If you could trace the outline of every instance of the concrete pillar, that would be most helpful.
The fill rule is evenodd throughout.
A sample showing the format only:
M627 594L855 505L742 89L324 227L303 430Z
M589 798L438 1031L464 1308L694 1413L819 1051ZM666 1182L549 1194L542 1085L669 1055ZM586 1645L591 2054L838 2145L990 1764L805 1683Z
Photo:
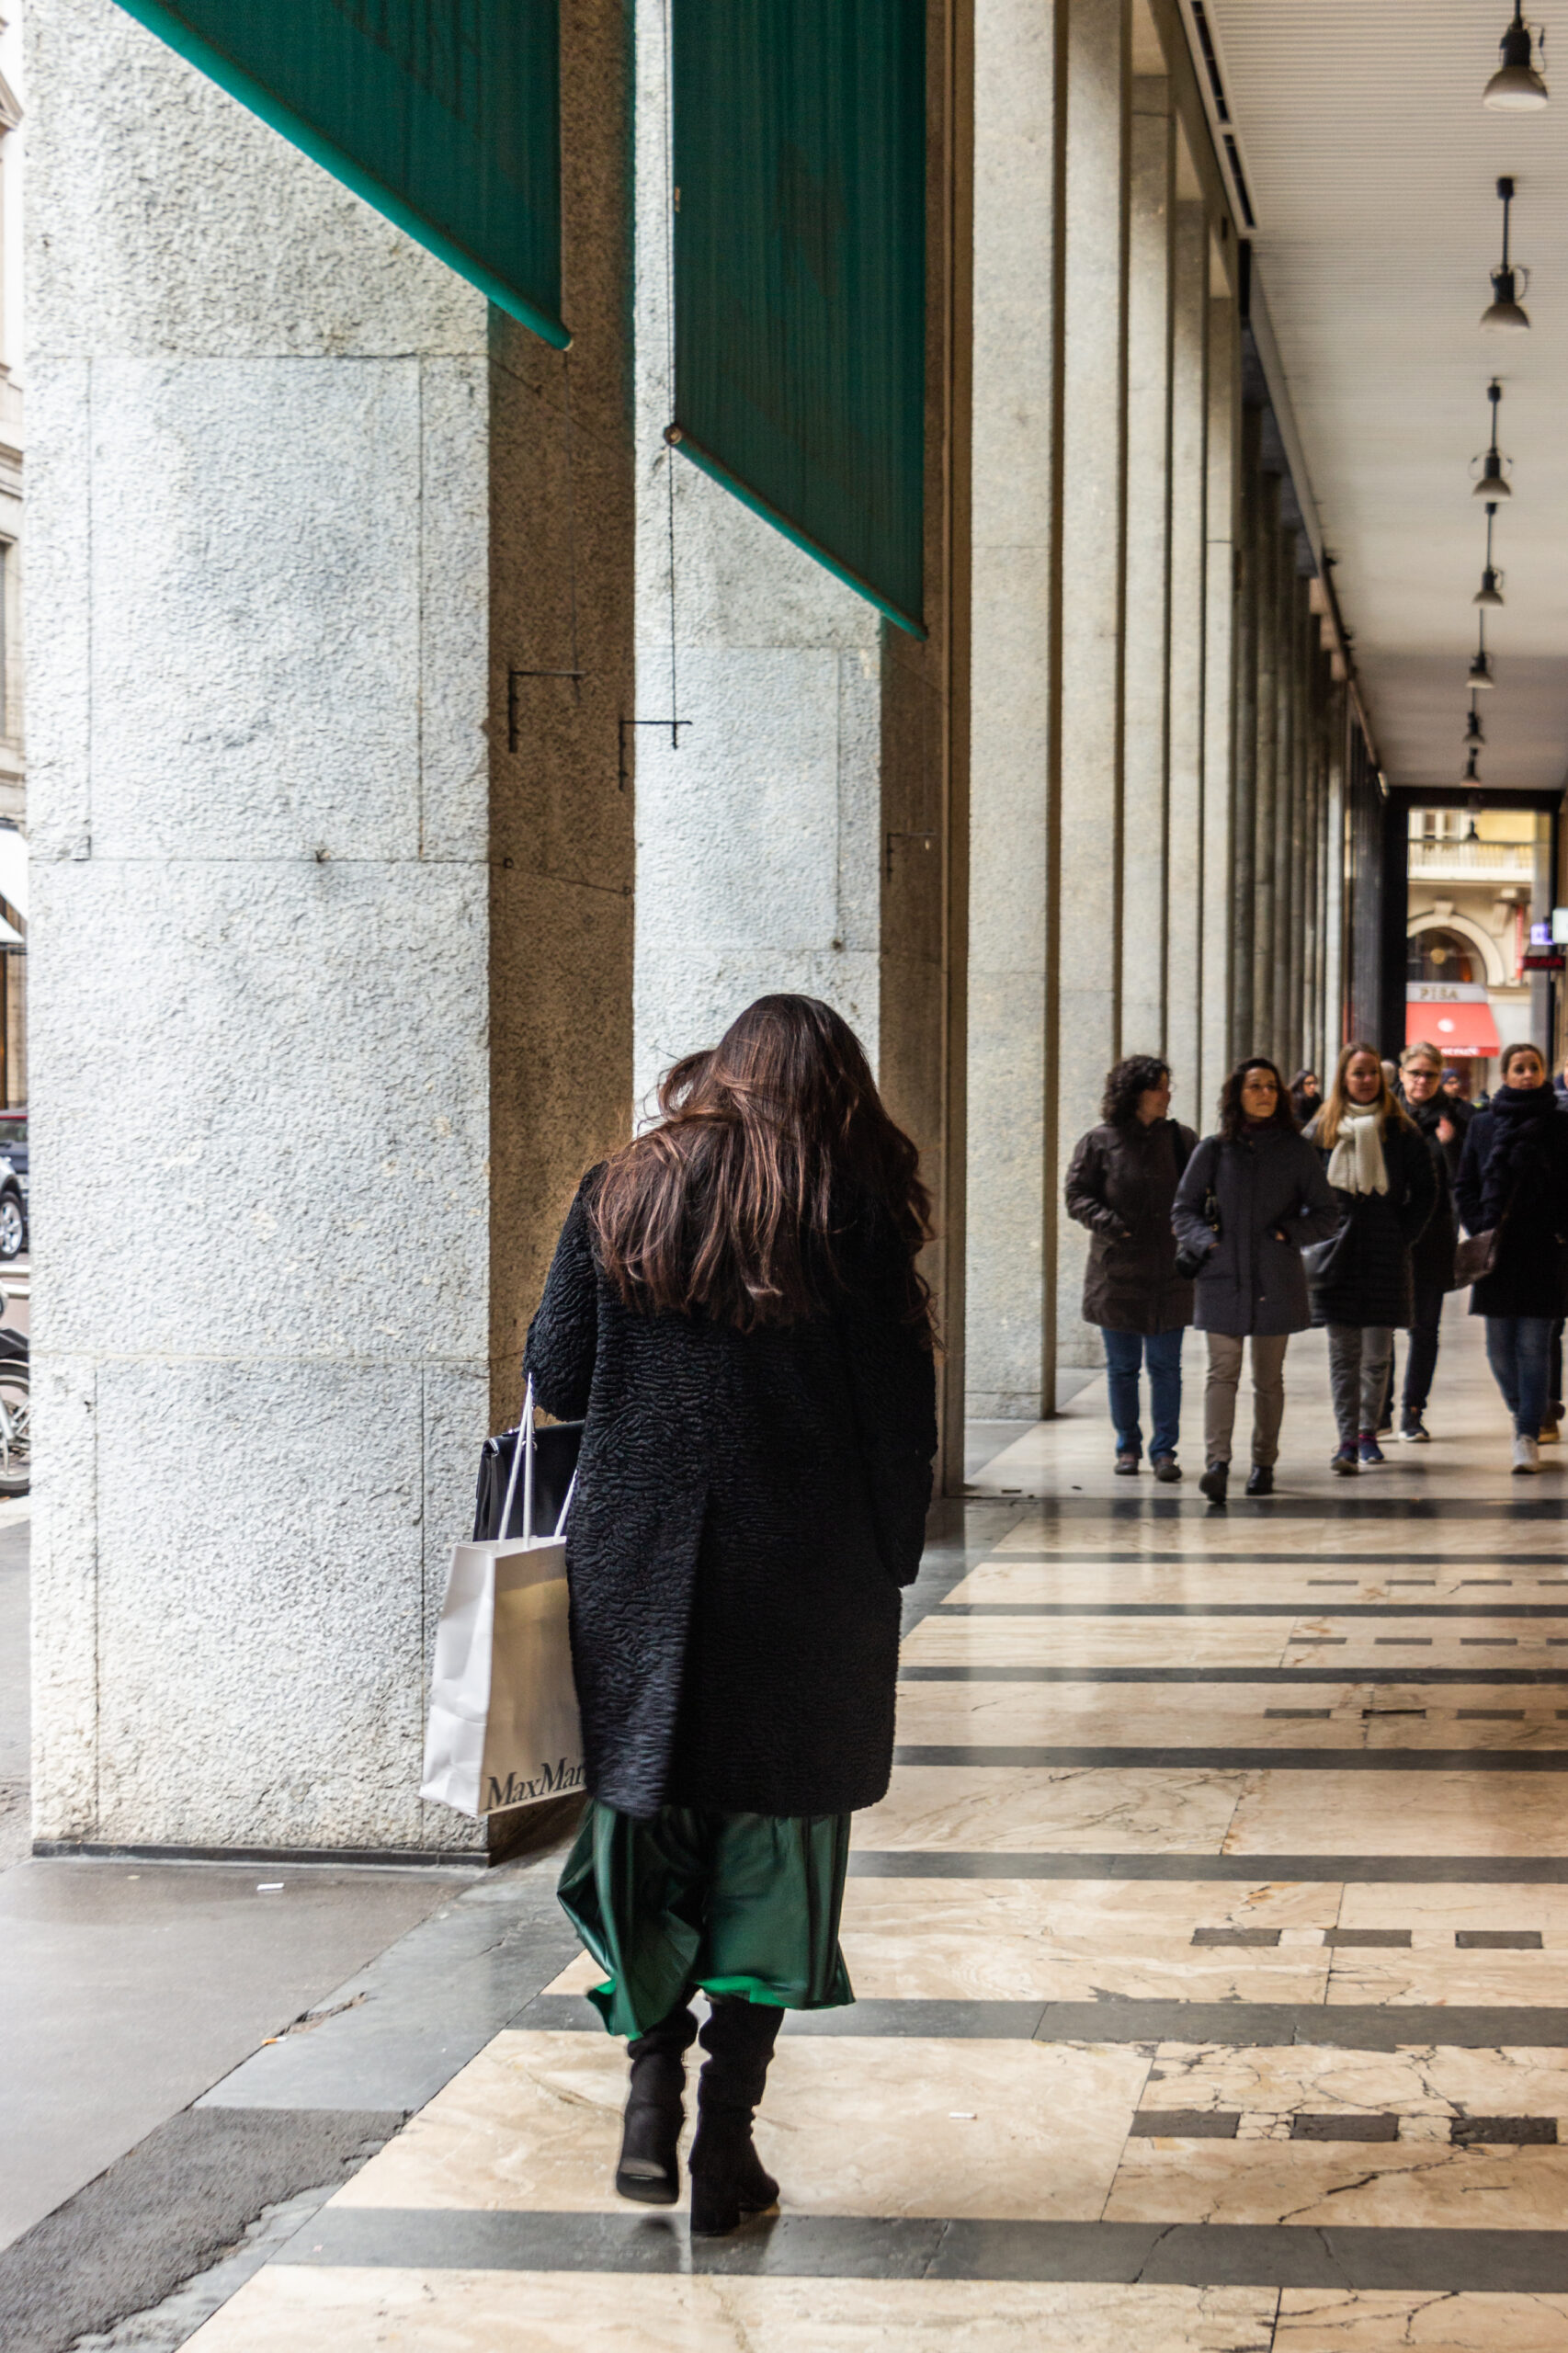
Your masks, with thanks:
M1054 1330L1047 1302L1056 1221L1051 958L1057 653L1058 442L1062 361L1058 271L1062 17L1043 17L1030 0L983 0L976 15L972 743L969 1030L968 1411L973 1417L1031 1420L1051 1410Z
M1292 797L1290 849L1290 1034L1289 1057L1292 1071L1302 1064L1306 1051L1305 994L1307 960L1306 937L1308 882L1310 864L1310 790L1312 714L1307 583L1298 576L1295 585L1295 624L1293 633L1293 699L1294 703Z
M1235 776L1232 892L1227 922L1233 943L1232 1058L1254 1051L1254 949L1256 922L1256 844L1258 767L1259 665L1265 578L1262 477L1258 467L1261 412L1248 406L1241 412L1239 473L1239 594L1236 609Z
M1344 1018L1348 983L1346 934L1346 864L1348 849L1347 765L1348 734L1347 690L1342 683L1333 682L1328 692L1325 723L1324 917L1323 1041L1319 1051L1324 1065L1333 1062L1345 1037Z
M1293 944L1292 907L1293 891L1292 848L1299 748L1297 534L1284 528L1279 534L1277 619L1274 847L1273 851L1273 923L1271 1052L1288 1079L1293 1068L1294 1021L1292 986Z
M570 363L490 311L482 297L105 0L40 0L29 9L30 426L31 698L35 1155L49 1223L32 1302L40 1472L34 1531L35 1833L46 1847L402 1855L482 1849L484 1829L417 1799L427 1655L452 1541L469 1528L478 1443L516 1399L522 1332L562 1214L583 1167L626 1131L631 1101L630 801L617 789L616 718L630 700L631 474L622 365L624 74L619 18L569 0L562 50L575 142L565 182Z
M1249 595L1244 577L1238 596L1239 490L1243 452L1239 335L1235 301L1226 290L1217 253L1211 246L1208 335L1203 701L1203 859L1199 1128L1210 1127L1221 1086L1236 1051L1233 1013L1236 975L1250 955L1250 943L1234 932L1233 875L1243 853L1239 757L1244 738L1240 708L1243 681L1248 675L1239 646L1240 621ZM1250 841L1250 810L1244 829Z
M1242 1050L1273 1055L1275 1041L1275 988L1278 946L1276 933L1276 831L1278 791L1278 744L1280 638L1279 482L1278 476L1263 475L1260 485L1258 539L1259 600L1256 728L1256 775L1254 815L1253 1034Z
M1105 1072L1121 1052L1121 898L1127 410L1127 340L1130 0L1067 0L1063 412L1062 488L1062 774L1059 878L1062 921L1058 933L1057 1189L1076 1136L1096 1120ZM1079 1226L1062 1223L1057 1257L1059 1361L1087 1366L1101 1361L1098 1335L1081 1323L1079 1291L1087 1239Z
M1177 202L1174 237L1173 311L1169 713L1169 839L1165 1049L1173 1066L1175 1115L1189 1125L1202 1121L1203 1038L1208 983L1204 958L1205 849L1206 504L1208 460L1208 228L1200 202Z
M1128 330L1124 810L1121 912L1121 1051L1166 1052L1169 687L1172 674L1171 621L1172 252L1176 143L1166 80L1138 76L1132 85L1131 123Z

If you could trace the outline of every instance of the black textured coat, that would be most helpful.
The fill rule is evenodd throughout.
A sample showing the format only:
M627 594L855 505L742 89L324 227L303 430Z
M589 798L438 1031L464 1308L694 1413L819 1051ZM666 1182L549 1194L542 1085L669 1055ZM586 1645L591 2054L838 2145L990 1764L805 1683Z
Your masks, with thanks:
M1459 1233L1452 1192L1462 1152L1466 1121L1454 1116L1453 1104L1439 1093L1419 1104L1406 1101L1401 1093L1402 1105L1420 1131L1432 1156L1437 1190L1432 1214L1412 1249L1413 1274L1416 1281L1446 1290L1453 1287L1454 1256ZM1446 1145L1437 1136L1438 1124L1446 1119L1453 1132Z
M1455 1192L1460 1217L1471 1235L1501 1226L1494 1270L1472 1286L1470 1313L1485 1316L1558 1318L1568 1311L1568 1121L1551 1087L1528 1090L1500 1087L1489 1107L1477 1111L1467 1131Z
M1191 1324L1194 1290L1176 1270L1176 1242L1170 1223L1176 1185L1197 1142L1191 1131L1168 1119L1144 1124L1135 1119L1124 1123L1098 1125L1078 1140L1065 1180L1064 1199L1069 1216L1090 1230L1091 1239L1081 1304L1084 1320L1106 1329L1156 1336Z
M1195 1282L1195 1323L1198 1328L1234 1336L1287 1335L1308 1327L1309 1301L1301 1249L1334 1232L1337 1212L1316 1155L1293 1129L1267 1124L1234 1140L1207 1137L1191 1155L1178 1189L1172 1220L1177 1242L1196 1256L1208 1252ZM1212 1191L1218 1210L1219 1240L1203 1216L1204 1199Z
M784 1815L836 1813L872 1804L885 1793L891 1770L901 1589L918 1571L937 1439L934 1359L910 1326L908 1260L889 1222L867 1213L843 1248L846 1296L831 1317L744 1336L703 1318L629 1310L597 1266L586 1208L593 1171L568 1212L524 1358L546 1412L587 1422L567 1538L572 1641L590 1792L613 1808L645 1819L665 1802Z
M1312 1325L1408 1326L1414 1312L1412 1251L1432 1215L1437 1194L1437 1180L1429 1148L1422 1134L1389 1117L1380 1140L1389 1184L1385 1194L1359 1194L1331 1188L1348 1231L1335 1251L1328 1279L1310 1283ZM1316 1141L1321 1118L1306 1131L1325 1170L1332 1152Z

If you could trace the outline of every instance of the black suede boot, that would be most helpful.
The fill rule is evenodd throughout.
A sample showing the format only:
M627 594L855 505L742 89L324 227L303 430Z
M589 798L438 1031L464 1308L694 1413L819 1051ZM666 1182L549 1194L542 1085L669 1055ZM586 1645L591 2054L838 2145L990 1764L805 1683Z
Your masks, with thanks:
M711 1996L711 2014L700 2030L707 2059L699 2080L698 2131L689 2159L692 2236L720 2236L734 2230L744 2215L762 2211L776 2203L779 2186L760 2164L752 2139L753 2114L760 2100L782 2017L781 2009L734 1996Z
M684 2003L627 2048L631 2068L631 2084L624 2114L622 2143L615 2178L616 2192L628 2200L657 2205L674 2205L679 2195L677 2146L684 2121L685 2054L697 2034L697 2019Z

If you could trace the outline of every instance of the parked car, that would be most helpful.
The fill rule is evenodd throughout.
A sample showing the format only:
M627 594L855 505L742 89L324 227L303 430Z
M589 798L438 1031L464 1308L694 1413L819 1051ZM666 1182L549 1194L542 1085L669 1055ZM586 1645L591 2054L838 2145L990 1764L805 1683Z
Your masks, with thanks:
M27 1246L29 1240L28 1113L25 1108L13 1107L0 1112L0 1263L14 1260Z

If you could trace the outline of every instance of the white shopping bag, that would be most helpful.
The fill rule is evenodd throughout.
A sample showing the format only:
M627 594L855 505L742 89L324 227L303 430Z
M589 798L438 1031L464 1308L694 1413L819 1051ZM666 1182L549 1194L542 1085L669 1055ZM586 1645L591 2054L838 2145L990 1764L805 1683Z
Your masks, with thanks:
M571 1490L552 1536L533 1536L533 1400L530 1381L500 1526L510 1526L514 1486L522 1469L523 1537L457 1543L438 1624L421 1795L475 1817L569 1793L585 1785L582 1737L570 1655L564 1532Z

